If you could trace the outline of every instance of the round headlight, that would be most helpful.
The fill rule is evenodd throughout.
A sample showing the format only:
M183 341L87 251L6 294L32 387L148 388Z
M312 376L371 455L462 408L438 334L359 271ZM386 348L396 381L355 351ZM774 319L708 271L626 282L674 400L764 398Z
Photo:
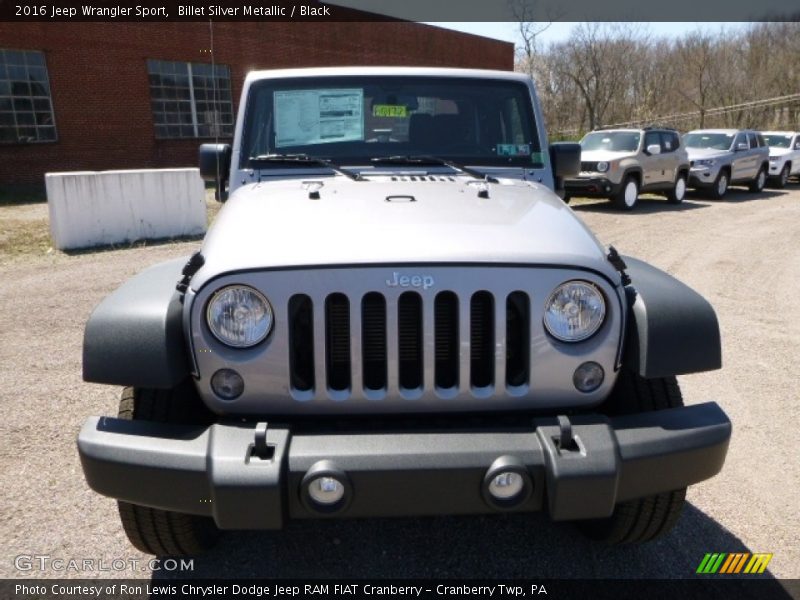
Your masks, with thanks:
M597 171L600 172L604 172L608 171L609 167L609 163L605 161L601 161L597 163Z
M552 293L545 306L544 323L547 330L556 339L567 342L576 342L584 340L593 335L601 326L605 317L605 301L599 290L592 284L582 281L570 281L562 284Z
M224 288L216 292L209 302L207 310L207 323L214 336L226 345L242 348L253 346L264 340L272 328L273 320L273 312L267 299L259 292L252 288L245 286L237 285Z

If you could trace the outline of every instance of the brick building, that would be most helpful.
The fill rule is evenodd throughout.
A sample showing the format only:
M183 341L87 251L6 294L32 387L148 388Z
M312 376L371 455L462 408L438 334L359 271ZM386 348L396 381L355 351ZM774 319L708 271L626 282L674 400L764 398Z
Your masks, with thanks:
M268 23L262 22L218 22L213 25L215 71L211 72L211 25L207 22L157 23L0 23L0 185L43 182L44 172L55 171L195 166L198 145L218 134L221 140L229 139L244 77L250 69L348 65L402 65L513 69L513 44L409 22Z

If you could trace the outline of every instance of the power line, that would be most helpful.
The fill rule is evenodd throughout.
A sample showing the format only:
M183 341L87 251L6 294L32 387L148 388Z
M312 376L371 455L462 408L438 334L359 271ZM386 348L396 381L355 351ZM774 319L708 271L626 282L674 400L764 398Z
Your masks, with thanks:
M742 103L706 109L651 118L644 118L611 124L604 127L628 127L653 122L679 122L693 119L702 115L709 116L717 116L755 108L768 108L773 106L795 102L800 102L800 93L750 101ZM577 134L581 130L577 128L556 131L560 134Z

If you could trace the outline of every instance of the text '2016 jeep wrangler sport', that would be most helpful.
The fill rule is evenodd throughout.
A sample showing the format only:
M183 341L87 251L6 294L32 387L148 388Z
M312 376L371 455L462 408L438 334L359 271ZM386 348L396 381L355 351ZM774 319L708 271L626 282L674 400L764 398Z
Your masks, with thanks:
M675 375L719 368L721 359L718 324L712 307L694 291L649 265L605 250L553 190L578 171L579 149L576 144L548 145L533 82L519 73L406 68L353 68L254 72L246 79L233 144L201 147L201 173L231 194L199 251L189 260L168 262L143 271L102 302L85 326L84 379L124 387L118 418L90 417L79 434L78 446L86 479L94 490L118 500L124 529L137 549L158 554L196 553L212 544L221 529L279 529L286 519L485 513L547 510L554 520L578 520L592 537L616 542L649 540L668 530L678 518L687 486L717 474L724 461L732 425L715 402L684 407Z

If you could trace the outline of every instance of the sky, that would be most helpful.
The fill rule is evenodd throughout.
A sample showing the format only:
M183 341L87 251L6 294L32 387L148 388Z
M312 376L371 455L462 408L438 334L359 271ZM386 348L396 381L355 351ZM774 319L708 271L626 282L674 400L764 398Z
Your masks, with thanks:
M519 43L518 24L507 22L432 22L431 25L457 30L515 43ZM737 23L705 22L701 23L685 22L653 22L642 24L653 37L661 37L676 38L687 32L696 30L701 28L705 30L725 28L740 28L748 23ZM539 38L545 45L566 40L569 36L570 32L578 23L570 22L554 22Z

